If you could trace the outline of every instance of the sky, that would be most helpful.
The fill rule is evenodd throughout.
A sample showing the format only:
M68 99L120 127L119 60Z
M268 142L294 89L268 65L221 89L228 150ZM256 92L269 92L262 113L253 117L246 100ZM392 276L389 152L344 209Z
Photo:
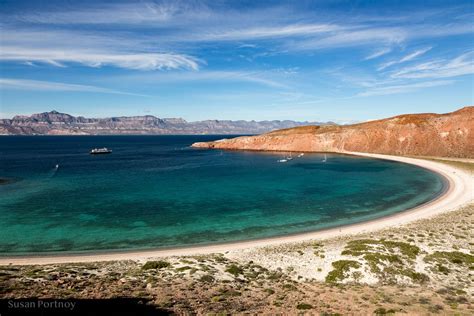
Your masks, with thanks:
M9 118L18 114L29 114L53 110L90 117L105 117L127 115L154 115L158 117L181 117L188 120L218 119L328 121L351 123L406 113L430 112L445 113L473 104L474 42L474 1L331 1L151 1L42 1L0 0L0 117Z

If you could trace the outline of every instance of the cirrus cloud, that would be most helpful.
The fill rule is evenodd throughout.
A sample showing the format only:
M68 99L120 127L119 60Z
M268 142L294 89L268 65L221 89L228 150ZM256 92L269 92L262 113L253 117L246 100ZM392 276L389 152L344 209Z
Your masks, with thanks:
M450 60L445 60L447 59L430 61L407 67L402 68L391 74L392 78L414 79L431 78L444 78L455 77L465 75L474 74L474 66L473 59L474 51L470 51Z
M0 78L0 86L2 86L2 89L9 89L43 91L62 91L85 92L99 93L114 94L118 94L138 96L146 96L143 95L125 92L107 88L94 86L90 85L74 84L58 82L47 81L33 80L22 79Z
M413 92L424 88L428 88L448 85L454 83L454 81L448 80L440 80L436 81L422 82L412 84L390 85L381 87L377 87L357 94L356 97L363 97L376 96L397 94Z
M69 63L77 63L91 67L112 66L122 68L140 70L184 69L198 70L200 61L196 58L187 55L170 53L124 53L104 52L76 51L55 49L29 49L22 47L3 46L0 52L0 60L5 61L20 61L45 63L59 67L64 67Z

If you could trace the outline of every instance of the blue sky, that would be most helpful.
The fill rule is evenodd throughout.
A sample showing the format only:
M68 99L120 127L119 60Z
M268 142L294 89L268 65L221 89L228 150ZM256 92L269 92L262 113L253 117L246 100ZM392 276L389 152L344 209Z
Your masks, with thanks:
M182 117L188 120L215 119L286 119L320 121L352 122L378 118L404 113L429 112L448 112L473 103L474 14L472 1L163 1L5 1L0 1L1 48L0 53L0 117L54 110L92 117L151 114L160 117Z

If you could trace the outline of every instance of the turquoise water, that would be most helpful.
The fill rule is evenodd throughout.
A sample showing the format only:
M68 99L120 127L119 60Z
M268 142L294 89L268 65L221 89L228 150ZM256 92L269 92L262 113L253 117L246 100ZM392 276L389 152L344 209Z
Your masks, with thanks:
M0 137L0 178L7 179L0 187L0 255L48 252L76 252L159 248L214 243L267 237L315 230L368 220L401 211L429 201L442 192L444 182L439 176L425 169L395 162L339 155L328 155L325 164L321 154L309 154L286 163L277 163L285 154L193 149L189 147L193 142L219 139L223 136L132 136L46 137ZM87 153L91 148L104 146L114 149L111 155L92 156Z

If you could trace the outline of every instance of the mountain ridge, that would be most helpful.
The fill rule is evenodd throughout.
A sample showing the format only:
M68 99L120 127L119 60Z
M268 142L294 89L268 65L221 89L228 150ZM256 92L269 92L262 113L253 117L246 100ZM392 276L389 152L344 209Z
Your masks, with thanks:
M103 118L87 118L83 116L75 116L53 110L52 111L26 115L17 115L10 119L0 119L0 135L149 135L184 134L258 134L284 128L309 125L333 124L335 123L307 122L300 122L288 120L258 121L232 120L208 120L189 122L181 118L159 118L152 115L136 116L122 116Z
M467 106L456 111L443 114L430 113L410 114L405 114L387 118L349 125L304 126L278 130L255 136L246 136L210 142L195 143L192 147L245 150L281 151L322 152L361 152L398 155L414 155L470 158L474 158L474 106Z

